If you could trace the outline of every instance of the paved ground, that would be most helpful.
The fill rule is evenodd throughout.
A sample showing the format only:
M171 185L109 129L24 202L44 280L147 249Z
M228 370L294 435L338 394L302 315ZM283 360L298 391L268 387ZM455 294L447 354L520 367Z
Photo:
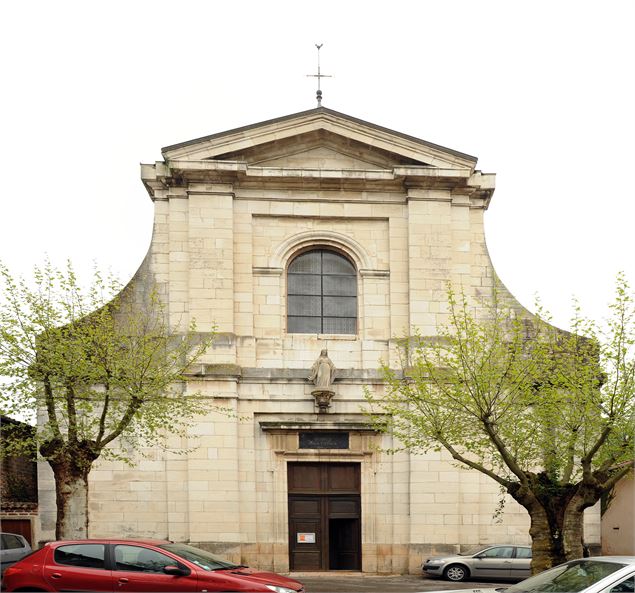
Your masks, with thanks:
M491 583L472 581L457 583L414 575L370 576L365 576L358 573L339 573L335 575L330 571L329 573L291 573L291 577L303 583L307 593L409 593L463 589L471 590L494 587L499 588L509 586L510 583Z

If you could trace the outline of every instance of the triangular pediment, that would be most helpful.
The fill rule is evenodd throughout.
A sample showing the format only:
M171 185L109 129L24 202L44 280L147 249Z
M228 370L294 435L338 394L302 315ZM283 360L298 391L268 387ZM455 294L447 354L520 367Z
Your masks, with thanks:
M420 166L447 169L474 170L477 158L321 107L316 109L279 118L166 147L162 151L166 161L204 161L215 160L244 162L251 166L311 169L390 169L394 167Z
M360 159L326 146L320 146L303 151L274 158L262 160L256 164L267 167L284 167L308 169L310 168L331 169L337 168L367 170L378 166L378 163Z
M351 169L355 170L386 169L398 166L427 166L428 163L411 159L390 151L384 150L323 129L313 131L266 142L234 152L230 152L215 156L214 159L244 162L253 166L318 169Z

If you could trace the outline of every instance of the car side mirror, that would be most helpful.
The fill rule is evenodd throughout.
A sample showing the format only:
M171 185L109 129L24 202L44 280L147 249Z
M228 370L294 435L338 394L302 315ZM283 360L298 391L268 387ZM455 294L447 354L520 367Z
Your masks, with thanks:
M166 574L176 576L186 576L190 574L190 570L186 568L173 565L168 565L163 568L163 572Z

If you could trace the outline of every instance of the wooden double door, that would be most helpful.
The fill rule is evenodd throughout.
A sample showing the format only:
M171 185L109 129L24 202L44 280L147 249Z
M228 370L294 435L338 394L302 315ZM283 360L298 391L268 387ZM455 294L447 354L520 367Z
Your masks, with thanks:
M360 463L310 463L298 462L288 464L288 497L290 569L296 571L361 570L361 512L360 489Z

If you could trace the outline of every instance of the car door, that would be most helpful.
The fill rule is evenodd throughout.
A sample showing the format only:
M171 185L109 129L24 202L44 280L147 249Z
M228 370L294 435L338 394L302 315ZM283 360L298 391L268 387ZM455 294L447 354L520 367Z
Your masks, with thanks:
M495 578L509 578L511 571L511 562L513 555L513 546L494 546L483 551L474 557L472 564L473 568L471 571L473 576Z
M137 544L112 544L112 570L113 590L118 592L132 591L136 592L197 591L197 577L196 572L174 558L157 550ZM190 573L186 575L166 574L163 569L167 566L177 566L186 570Z
M530 547L522 546L517 546L514 551L514 555L511 561L511 565L510 578L516 579L520 580L531 576L531 565L532 551Z
M73 543L56 546L50 549L47 555L42 569L44 580L57 591L77 591L112 592L112 582L111 571L106 568L105 559L105 544L87 543Z

